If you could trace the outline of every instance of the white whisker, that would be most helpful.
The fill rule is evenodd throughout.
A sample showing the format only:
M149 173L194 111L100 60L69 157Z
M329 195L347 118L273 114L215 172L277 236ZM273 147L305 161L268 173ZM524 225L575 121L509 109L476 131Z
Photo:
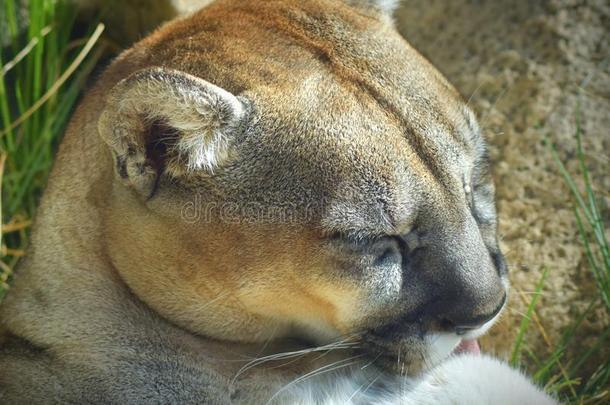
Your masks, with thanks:
M285 385L279 390L268 400L267 405L271 404L271 403L280 393L293 386L301 382L318 375L334 371L341 368L348 367L357 363L357 361L352 361L358 358L365 356L363 354L344 359L319 368L308 373L300 377Z
M339 349L351 349L356 347L357 343L344 342L353 336L350 336L339 341L321 346L294 351L277 353L257 358L244 365L235 375L231 382L231 386L236 382L238 377L252 368L267 362L278 360L282 360L295 357L300 357L311 353L323 351L328 352Z
M368 383L366 382L359 386L357 390L350 396L346 402L349 404L352 400L353 399L360 393L364 394L380 377L383 374L380 372L377 376L376 378L369 382L365 389L361 392L362 388Z
M366 366L361 367L361 370L363 370L368 367L376 361L382 354L380 352L375 358L365 365Z

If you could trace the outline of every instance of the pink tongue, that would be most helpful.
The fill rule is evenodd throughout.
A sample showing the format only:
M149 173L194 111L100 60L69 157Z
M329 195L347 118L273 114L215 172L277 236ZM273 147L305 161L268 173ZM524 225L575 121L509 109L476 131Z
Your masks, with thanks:
M477 355L480 354L480 347L477 341L475 340L462 340L455 350L454 352L457 354L468 353Z

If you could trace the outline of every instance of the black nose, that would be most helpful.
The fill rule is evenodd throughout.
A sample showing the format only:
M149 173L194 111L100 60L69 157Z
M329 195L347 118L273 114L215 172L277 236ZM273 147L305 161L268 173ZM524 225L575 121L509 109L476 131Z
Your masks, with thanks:
M452 331L459 335L463 335L471 331L479 328L494 318L502 309L507 298L505 293L498 306L491 313L480 315L471 318L459 317L455 316L451 317L447 317L443 319L442 323L446 330Z

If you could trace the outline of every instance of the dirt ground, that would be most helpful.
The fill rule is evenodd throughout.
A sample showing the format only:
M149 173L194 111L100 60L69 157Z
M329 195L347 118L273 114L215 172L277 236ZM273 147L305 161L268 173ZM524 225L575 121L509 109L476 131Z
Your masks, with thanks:
M488 0L406 0L396 16L401 31L410 42L433 62L461 92L478 114L482 128L490 143L495 172L502 244L512 269L511 276L513 286L509 310L484 343L484 349L507 356L526 308L524 299L529 301L545 267L550 271L538 308L538 314L551 342L556 342L561 332L589 302L595 290L578 237L569 193L544 142L546 136L556 144L571 173L577 173L575 132L577 115L580 110L583 141L598 194L605 196L604 207L606 220L609 212L610 88L609 51L610 3L603 0L496 1ZM604 310L599 310L581 328L583 337L593 336L610 322ZM547 346L535 328L528 341L537 351Z

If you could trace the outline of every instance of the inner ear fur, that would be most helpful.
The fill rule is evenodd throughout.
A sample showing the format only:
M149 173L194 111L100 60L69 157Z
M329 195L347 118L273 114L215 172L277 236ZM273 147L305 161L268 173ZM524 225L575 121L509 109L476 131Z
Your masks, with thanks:
M100 135L110 148L115 161L115 171L124 182L148 198L153 192L161 174L165 172L177 177L198 171L212 171L226 159L230 151L235 134L242 126L246 110L242 101L232 94L204 80L180 71L158 68L149 68L137 72L115 85L106 98L106 104L98 122L98 128Z

